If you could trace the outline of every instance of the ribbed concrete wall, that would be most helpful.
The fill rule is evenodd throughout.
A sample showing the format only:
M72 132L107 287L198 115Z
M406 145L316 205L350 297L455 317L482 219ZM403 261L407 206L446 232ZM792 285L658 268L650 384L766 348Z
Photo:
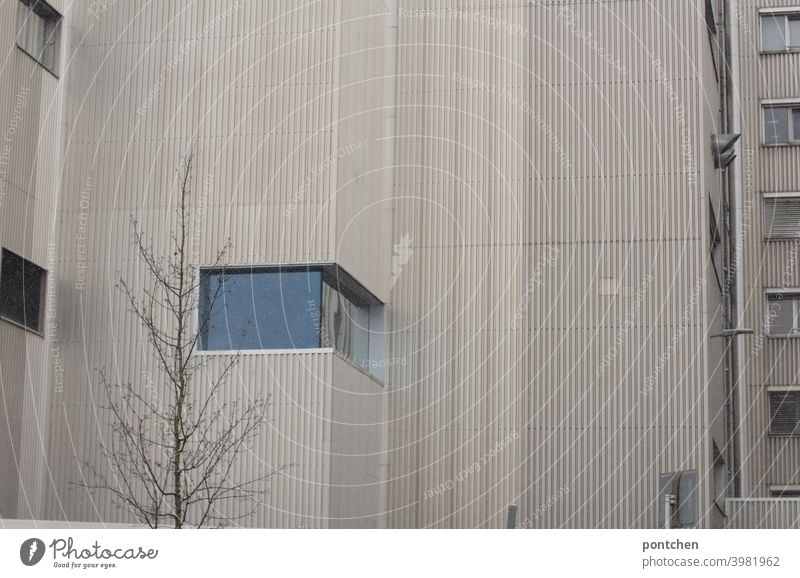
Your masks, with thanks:
M719 181L710 164L708 143L719 112L713 77L703 80L710 58L702 2L669 3L623 2L471 3L401 1L395 236L409 235L415 247L392 292L392 353L409 363L392 371L390 525L401 527L501 527L508 504L520 505L520 523L530 527L652 527L656 522L657 475L663 472L696 468L701 478L700 525L712 525L710 467L712 437L721 445L719 346L707 338L719 328L719 287L708 276L708 195L718 199Z
M749 444L748 476L750 480L749 496L767 497L769 485L790 485L800 483L800 438L770 438L767 387L773 385L797 385L800 381L800 341L793 339L771 339L766 336L766 288L800 288L799 245L790 241L764 242L762 193L800 190L800 147L762 147L761 142L763 127L762 100L800 97L800 53L760 55L760 31L759 8L800 7L800 3L789 0L741 0L739 28L742 54L741 64L742 78L741 96L743 112L742 163L745 204L745 223L748 229L746 241L747 326L755 329L756 333L748 342L748 365L749 399L747 420ZM753 507L767 507L758 501ZM769 518L771 524L778 519Z
M70 4L70 66L66 72L68 125L59 246L59 341L67 378L51 406L53 429L48 452L55 467L47 502L47 517L59 519L124 521L107 496L78 491L71 485L84 475L78 461L100 463L97 439L109 433L97 371L103 369L116 380L163 387L140 329L114 285L119 274L140 289L146 278L130 241L130 218L137 218L158 252L165 250L172 225L176 171L186 150L195 149L194 201L202 212L197 229L195 263L209 264L228 237L232 243L227 264L324 263L339 261L375 294L385 294L390 264L388 245L380 243L390 191L383 171L368 172L390 152L386 104L391 104L389 54L383 51L392 21L385 9L353 1L118 2L99 7L84 0ZM327 527L332 514L341 519L351 514L331 494L331 446L357 456L359 445L332 432L335 354L322 351L289 355L250 355L243 357L225 396L271 396L270 423L235 475L257 475L274 467L284 470L270 481L268 497L243 524L267 527ZM366 499L353 514L379 526L380 505ZM379 475L379 466L367 458L362 470ZM345 384L357 387L340 367ZM212 357L211 369L226 359ZM344 100L361 93L357 104ZM381 413L379 401L369 411Z

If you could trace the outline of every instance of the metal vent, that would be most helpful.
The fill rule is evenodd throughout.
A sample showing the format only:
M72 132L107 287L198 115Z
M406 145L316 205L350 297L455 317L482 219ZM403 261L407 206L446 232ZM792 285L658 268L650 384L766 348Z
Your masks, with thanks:
M769 393L770 401L770 433L776 435L800 435L800 391L774 391Z
M786 238L800 238L800 196L789 196L785 197L769 197L764 199L765 237L769 239Z

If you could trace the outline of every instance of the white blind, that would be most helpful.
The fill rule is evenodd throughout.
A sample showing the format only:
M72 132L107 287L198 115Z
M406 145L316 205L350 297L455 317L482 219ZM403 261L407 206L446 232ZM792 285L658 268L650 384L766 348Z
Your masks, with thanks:
M764 228L766 238L800 238L800 196L796 197L790 197L764 198Z

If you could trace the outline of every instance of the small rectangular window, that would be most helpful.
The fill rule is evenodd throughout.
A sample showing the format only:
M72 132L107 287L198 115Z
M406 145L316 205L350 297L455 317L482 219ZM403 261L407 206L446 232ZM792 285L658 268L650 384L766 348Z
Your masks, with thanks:
M800 49L800 10L792 11L768 12L761 14L761 50L765 53L785 52Z
M770 434L775 435L800 435L800 390L789 390L785 391L769 391L770 419Z
M784 337L800 334L800 294L784 293L770 293L767 295L768 305L768 321L769 335L772 337Z
M794 486L771 486L769 490L770 497L781 498L800 498L800 487Z
M768 104L763 106L764 114L764 126L763 131L764 135L763 142L768 145L793 144L800 144L800 103L796 104L782 105L776 105Z
M42 318L43 300L46 278L46 271L23 258L3 248L0 266L0 317L37 332L41 330Z
M61 15L47 3L42 0L19 0L19 4L17 16L17 45L46 69L55 75L58 75L58 68L60 44Z
M764 237L768 240L800 238L800 193L795 194L777 194L764 197Z

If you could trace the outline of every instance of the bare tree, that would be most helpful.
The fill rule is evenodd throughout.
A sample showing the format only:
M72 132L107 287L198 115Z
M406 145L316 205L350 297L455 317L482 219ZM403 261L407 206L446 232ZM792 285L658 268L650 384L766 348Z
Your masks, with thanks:
M174 211L175 221L166 256L160 256L146 239L139 223L133 219L133 243L147 273L148 284L137 291L121 276L118 283L153 352L156 367L165 386L159 392L153 384L120 383L110 380L101 370L100 382L104 388L112 421L110 435L99 443L111 473L85 462L93 480L78 484L88 489L110 492L119 505L149 527L221 527L250 514L264 492L264 481L275 473L276 469L241 480L234 473L235 466L264 424L269 403L267 398L256 397L245 401L222 402L220 394L240 359L236 354L210 377L205 357L196 355L214 304L221 295L222 282L204 308L198 308L200 278L191 254L191 231L198 223L193 220L192 189L193 156L189 154L184 161L178 176L179 195ZM215 270L224 270L225 257L231 245L229 240L211 264Z

